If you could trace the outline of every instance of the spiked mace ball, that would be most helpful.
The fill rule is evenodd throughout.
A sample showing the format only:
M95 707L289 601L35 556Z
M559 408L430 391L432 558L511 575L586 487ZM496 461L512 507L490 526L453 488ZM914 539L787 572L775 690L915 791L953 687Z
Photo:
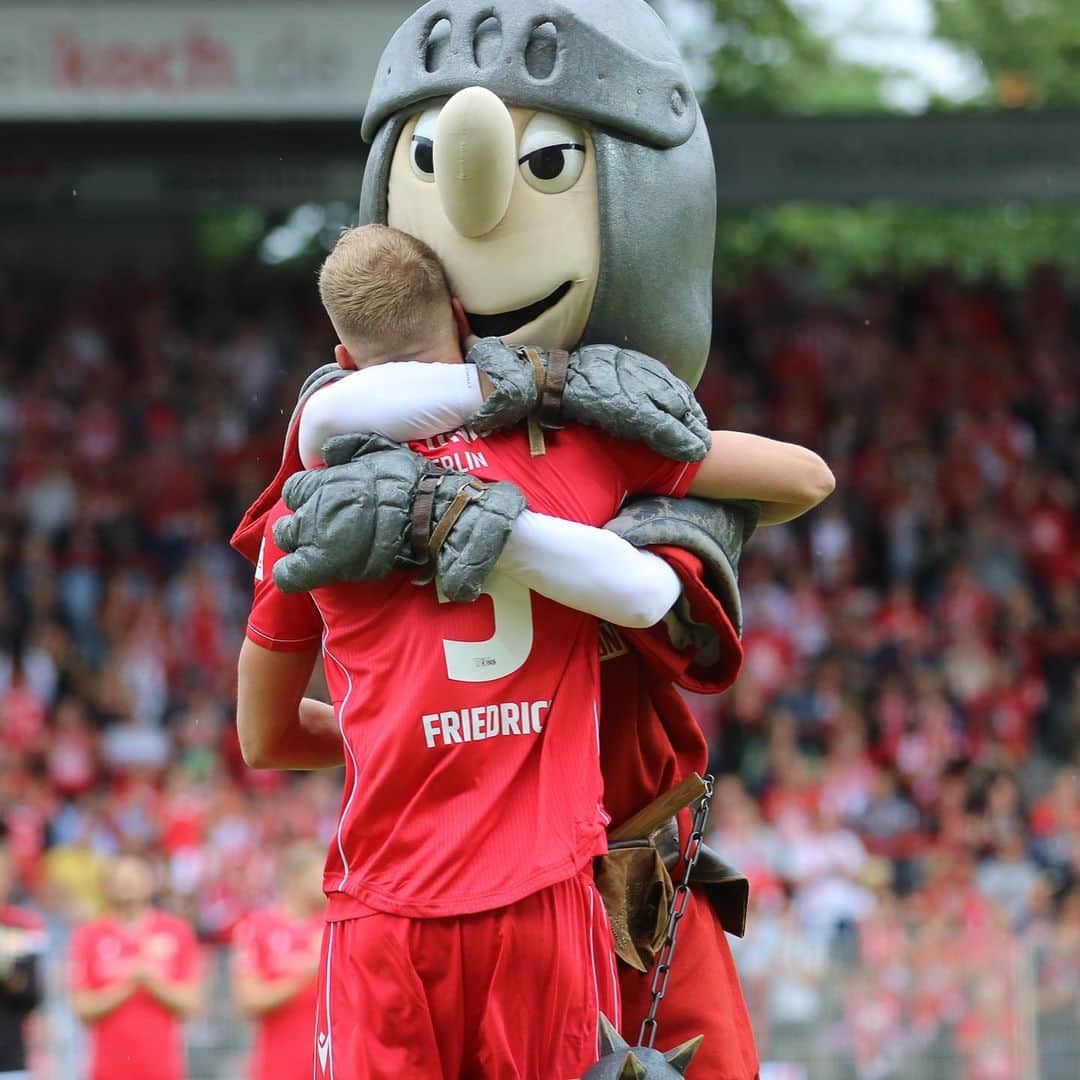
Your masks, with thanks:
M647 1047L638 1046L632 1047L622 1038L605 1016L600 1015L602 1057L585 1075L584 1080L667 1080L684 1076L703 1040L702 1035L687 1041L665 1054Z

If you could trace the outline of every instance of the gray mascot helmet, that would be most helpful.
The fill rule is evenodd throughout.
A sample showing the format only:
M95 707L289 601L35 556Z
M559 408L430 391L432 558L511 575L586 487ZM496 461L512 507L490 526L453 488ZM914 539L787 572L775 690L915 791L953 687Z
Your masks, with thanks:
M401 25L383 53L363 122L363 136L373 143L366 170L360 208L360 222L386 222L389 172L398 137L407 119L425 103L476 85L489 89L508 105L562 114L588 126L597 154L601 260L596 293L581 344L621 344L658 358L694 386L707 359L711 328L712 271L715 236L715 167L707 130L679 53L664 24L643 0L430 0Z

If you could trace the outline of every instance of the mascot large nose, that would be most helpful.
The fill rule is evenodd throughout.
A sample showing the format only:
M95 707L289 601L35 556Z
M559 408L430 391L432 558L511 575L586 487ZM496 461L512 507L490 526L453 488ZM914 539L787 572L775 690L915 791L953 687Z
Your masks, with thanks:
M506 214L511 196L517 164L515 127L509 111L494 93L482 87L469 87L456 93L442 109L437 122L434 141L434 162L436 183L444 213L458 233L469 238L481 237L496 227Z

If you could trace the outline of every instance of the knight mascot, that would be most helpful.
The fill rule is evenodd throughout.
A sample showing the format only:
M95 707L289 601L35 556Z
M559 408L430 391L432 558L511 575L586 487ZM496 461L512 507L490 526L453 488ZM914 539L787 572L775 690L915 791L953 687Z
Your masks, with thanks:
M360 205L360 222L387 224L424 241L436 252L476 338L502 340L501 356L487 355L495 384L516 387L538 454L559 424L575 418L554 392L568 386L603 410L604 376L624 352L655 359L692 387L702 374L710 344L716 172L708 132L677 49L658 15L642 0L431 0L404 21L382 55L363 121L363 137L371 143ZM741 662L737 559L756 522L756 506L650 496L625 506L608 529L665 557L680 579L682 595L666 620L644 631L602 630L600 741L612 850L596 873L610 913L620 962L621 1034L603 1019L596 1078L694 1075L709 1080L752 1080L758 1069L753 1037L724 932L743 934L747 883L700 840L708 747L675 687L713 694L730 686ZM399 537L353 526L359 507L378 502L381 479L373 467L353 506L320 495L348 463L323 468L286 500L298 523L279 584L303 590L371 572L374 548L399 544ZM438 555L437 577L452 599L467 601L481 592L506 531L494 513L486 533L483 501L470 507L471 556L449 542ZM623 409L616 434L658 442L647 415ZM330 367L313 375L297 408L338 373ZM278 485L299 463L288 445ZM493 548L477 559L475 538L487 535ZM643 380L637 397L644 402L658 383ZM668 1054L651 1050L658 1029Z

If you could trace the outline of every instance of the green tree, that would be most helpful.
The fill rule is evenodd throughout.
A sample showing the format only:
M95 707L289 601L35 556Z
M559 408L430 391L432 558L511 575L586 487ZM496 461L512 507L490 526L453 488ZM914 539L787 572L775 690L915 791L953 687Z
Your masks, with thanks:
M715 82L707 98L713 106L750 111L818 112L888 108L881 95L883 81L889 73L838 59L830 41L824 40L804 17L796 0L699 0L712 12L714 28L708 44L713 50L711 70ZM934 36L975 60L986 75L986 89L975 104L1014 107L1069 107L1080 105L1080 0L931 0L935 17Z
M979 60L988 80L982 104L998 106L1066 107L1080 105L1080 3L1075 0L933 0L936 22L936 36Z
M852 274L891 267L908 272L929 266L948 265L970 280L992 272L1013 283L1021 281L1033 266L1046 262L1060 263L1072 271L1080 269L1080 216L1071 204L997 204L947 208L901 204L879 203L866 206L823 206L792 204L721 215L718 223L716 273L721 282L737 281L752 264L786 266L797 253L809 253L828 286L841 288Z
M757 112L767 111L814 112L880 108L882 73L838 59L830 43L819 36L789 0L708 0L713 16L711 75L714 81L706 102L712 107Z
M770 207L722 215L718 226L717 272L720 279L737 277L752 262L783 264L799 252L810 252L828 283L839 286L851 273L888 266L908 269L946 263L970 278L991 271L1019 281L1035 263L1050 260L1080 267L1080 218L1072 205L1000 205L949 207L881 203L857 207L794 205ZM889 73L839 61L832 46L802 17L797 0L700 0L713 12L714 34L697 46L713 48L710 69L715 80L705 106L713 111L856 112L888 108L881 87ZM932 0L936 17L935 36L977 61L987 78L983 99L964 105L1069 107L1080 105L1080 0Z

